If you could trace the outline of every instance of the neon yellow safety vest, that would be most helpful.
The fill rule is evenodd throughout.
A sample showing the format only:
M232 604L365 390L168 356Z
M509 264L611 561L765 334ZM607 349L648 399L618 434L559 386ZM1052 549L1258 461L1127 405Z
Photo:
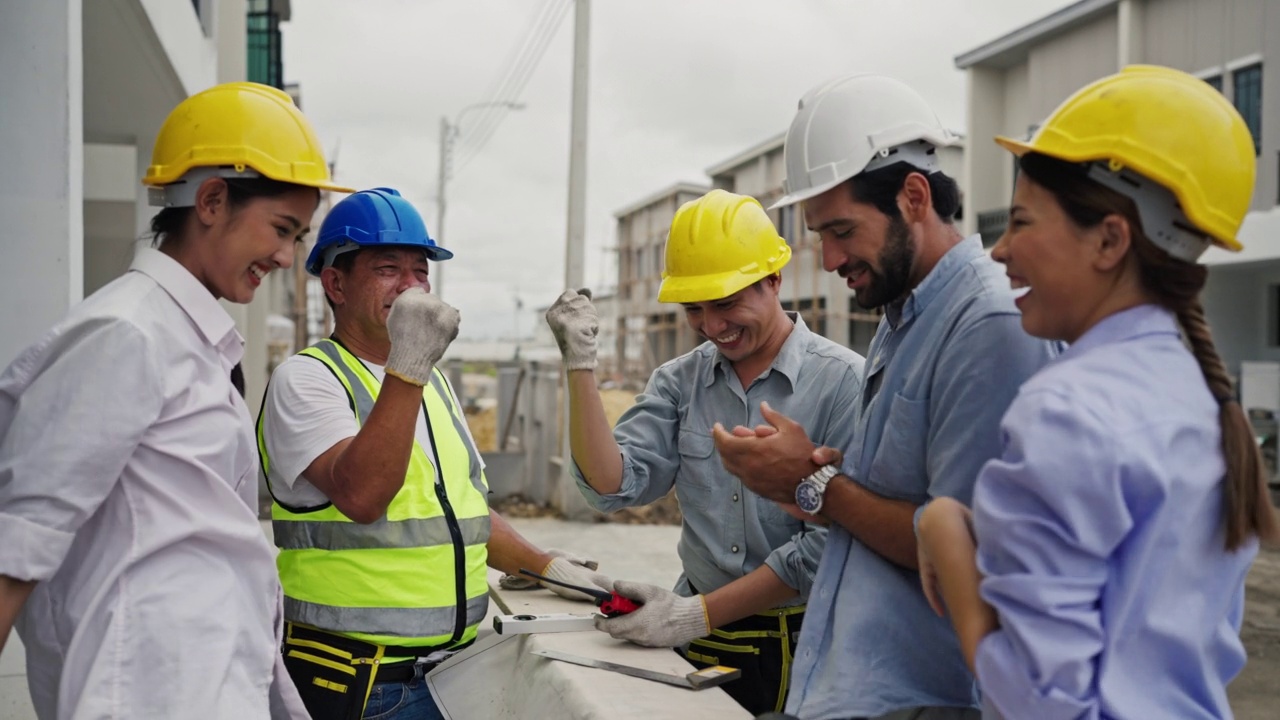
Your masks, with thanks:
M486 482L475 447L469 442L460 410L437 368L423 394L423 405L440 472L415 440L404 485L391 502L383 518L371 524L354 523L330 503L306 508L284 506L276 499L271 508L275 541L280 550L277 563L285 597L285 619L382 645L422 647L450 647L471 641L488 608L486 564L490 524ZM345 387L351 408L362 426L366 422L382 385L364 364L337 342L326 339L299 353L323 363ZM261 414L258 423L258 442L264 474L270 467Z

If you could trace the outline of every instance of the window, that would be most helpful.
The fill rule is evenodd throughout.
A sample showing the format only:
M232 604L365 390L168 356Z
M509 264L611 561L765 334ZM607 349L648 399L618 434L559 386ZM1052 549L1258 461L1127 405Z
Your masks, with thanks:
M247 17L247 79L256 82L280 89L284 88L282 68L281 35L279 28L279 18L272 6L271 0L251 0Z
M1260 153L1262 102L1262 64L1255 64L1235 70L1232 74L1233 92L1233 103L1244 119L1253 137L1256 153Z
M1280 347L1280 285L1272 284L1267 287L1267 343L1270 348Z
M779 233L784 239L789 246L795 246L797 233L796 230L796 217L794 205L788 205L778 209L778 229Z
M1221 75L1216 75L1204 78L1204 81L1220 93L1223 89L1223 79Z

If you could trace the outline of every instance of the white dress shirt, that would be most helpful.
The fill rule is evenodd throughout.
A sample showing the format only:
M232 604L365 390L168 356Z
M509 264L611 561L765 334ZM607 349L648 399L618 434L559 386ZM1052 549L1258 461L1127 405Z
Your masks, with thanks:
M243 341L226 311L186 269L164 253L140 248L129 272L84 301L0 375L0 575L39 581L15 623L27 651L29 688L39 718L256 718L292 714L297 694L279 663L280 593L273 552L256 519L257 452L249 415L228 374L243 355Z

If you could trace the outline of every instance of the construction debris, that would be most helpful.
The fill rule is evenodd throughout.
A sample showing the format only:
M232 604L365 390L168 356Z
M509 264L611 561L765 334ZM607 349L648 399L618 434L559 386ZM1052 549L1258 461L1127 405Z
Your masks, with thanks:
M683 520L674 491L656 502L643 507L625 509L609 514L596 514L595 522L606 523L664 525L679 525ZM467 413L466 418L471 432L481 452L491 452L497 449L497 422L498 414L495 407ZM521 495L512 495L494 502L494 509L507 517L559 517L558 510L543 504L536 503ZM611 426L615 425L619 417L634 404L636 393L629 390L606 388L600 391L606 416Z

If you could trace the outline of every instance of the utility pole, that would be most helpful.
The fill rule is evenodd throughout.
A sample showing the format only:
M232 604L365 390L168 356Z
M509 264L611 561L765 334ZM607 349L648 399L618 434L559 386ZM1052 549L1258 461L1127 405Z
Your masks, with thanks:
M475 103L463 108L451 123L447 116L441 116L438 178L437 187L437 212L434 235L434 239L438 245L445 248L444 233L447 183L452 174L452 156L453 142L460 132L462 118L468 111L495 106L500 106L510 110L521 110L526 106L522 103L509 100L499 100ZM442 299L444 268L443 263L435 263L431 282L433 294Z
M584 283L587 134L589 35L590 0L575 0L573 71L568 207L565 267L565 287L571 289L582 288ZM590 516L590 511L577 488L571 475L572 459L569 428L569 399L567 373L561 372L561 383L563 407L561 431L561 476L558 483L559 505L561 512L570 519L581 519Z
M441 116L437 203L437 212L435 232L436 243L443 246L445 213L446 209L446 184L449 176L450 156L453 128L446 116ZM443 299L444 273L444 263L436 262L434 269L434 277L431 284L433 292L438 298Z
M585 203L586 181L589 37L589 14L590 0L575 0L574 48L569 183L565 278L566 288L580 288L584 281L585 229Z

